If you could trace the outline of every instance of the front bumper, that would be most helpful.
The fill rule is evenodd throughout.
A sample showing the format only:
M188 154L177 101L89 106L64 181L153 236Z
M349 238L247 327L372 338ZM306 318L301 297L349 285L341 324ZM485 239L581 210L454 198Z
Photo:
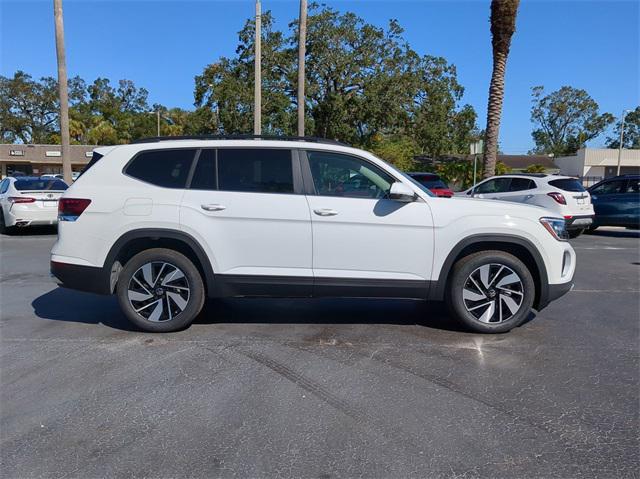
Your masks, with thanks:
M596 215L583 215L581 216L573 216L570 218L565 218L565 228L568 230L582 229L590 227L593 223L594 217Z
M110 294L110 289L109 274L106 274L104 268L98 267L87 266L51 261L50 266L51 275L56 278L59 285L63 287L88 292L100 294Z

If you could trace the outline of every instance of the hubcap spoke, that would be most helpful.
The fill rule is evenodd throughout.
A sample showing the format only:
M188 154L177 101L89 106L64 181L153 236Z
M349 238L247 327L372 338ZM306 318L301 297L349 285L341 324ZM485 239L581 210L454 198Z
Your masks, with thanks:
M186 309L190 298L190 286L188 280L183 271L172 264L160 261L155 261L144 264L133 274L129 283L127 294L131 306L138 315L146 320L154 322L170 321L175 318Z
M524 288L522 280L517 273L508 266L497 263L491 263L480 266L469 275L463 287L462 298L465 309L477 320L483 323L497 324L508 320L518 313L524 299Z

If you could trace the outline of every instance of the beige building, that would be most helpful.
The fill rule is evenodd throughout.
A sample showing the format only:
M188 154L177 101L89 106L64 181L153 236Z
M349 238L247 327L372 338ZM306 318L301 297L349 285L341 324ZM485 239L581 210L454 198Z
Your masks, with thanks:
M554 162L560 170L560 174L582 177L598 177L602 178L616 176L617 170L619 149L607 149L581 148L574 156L555 157ZM620 174L640 174L640 149L622 149Z
M0 178L14 174L35 175L62 173L62 154L60 145L4 144L0 144ZM93 149L98 146L92 145L71 145L71 163L73 171L81 171L91 158Z

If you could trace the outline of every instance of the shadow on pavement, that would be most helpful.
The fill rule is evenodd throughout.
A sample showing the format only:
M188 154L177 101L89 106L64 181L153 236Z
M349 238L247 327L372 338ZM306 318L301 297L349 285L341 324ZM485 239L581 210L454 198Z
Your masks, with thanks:
M255 323L292 324L373 324L420 325L428 328L452 331L466 331L448 317L445 306L441 303L391 299L345 299L341 298L303 299L237 298L233 299L209 300L194 323L205 324L225 323L230 324ZM102 324L111 328L127 331L139 331L121 313L115 296L102 296L61 288L57 288L36 298L31 304L37 317L48 320L94 324Z
M7 233L0 236L7 237L36 236L57 235L57 225L52 226L36 226L20 228L13 228Z
M640 238L640 230L635 230L611 229L609 230L600 228L592 232L588 233L588 235L595 236L609 237L622 238Z

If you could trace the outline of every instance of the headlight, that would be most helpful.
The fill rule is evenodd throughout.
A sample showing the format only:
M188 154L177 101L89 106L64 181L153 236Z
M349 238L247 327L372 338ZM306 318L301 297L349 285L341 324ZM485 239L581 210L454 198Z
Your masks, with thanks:
M565 227L565 219L544 217L540 219L541 224L547 229L552 236L558 240L563 241L568 240L568 234Z

